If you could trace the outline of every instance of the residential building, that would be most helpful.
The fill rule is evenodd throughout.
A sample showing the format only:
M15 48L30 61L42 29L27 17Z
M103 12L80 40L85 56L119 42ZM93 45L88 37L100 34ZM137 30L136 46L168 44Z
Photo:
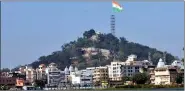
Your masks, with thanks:
M26 79L29 83L33 83L36 79L36 70L34 69L30 66L26 66L25 72L26 74Z
M81 81L80 77L81 79L81 74L78 72L71 72L70 77L72 78L70 79L72 84L76 86L79 85L80 85Z
M83 86L92 86L92 80L93 76L92 78L93 74L93 67L91 68L92 67L88 68L87 68L83 70L78 70L78 69L76 66L74 70L73 68L74 72L73 70L70 75L71 79L71 83L76 86L80 86L78 85Z
M2 77L4 76L0 77L0 85L5 85L9 87L15 87L16 81L16 77Z
M114 61L113 62L112 61L110 65L108 65L108 71L110 80L116 81L114 80L118 81L122 79L122 68L121 68L123 64L124 66L124 62Z
M46 72L46 66L44 64L40 64L38 69L36 69L36 74L37 72L36 76L37 74L36 78L37 76L37 80L46 80L47 79Z
M55 87L60 86L60 85L65 83L65 72L58 69L56 64L54 63L50 63L48 67L46 68L47 80L47 86L50 87Z
M93 83L96 85L100 85L105 82L108 82L109 81L108 68L107 66L101 66L99 67L95 67L93 74Z
M150 79L150 84L155 84L155 74L154 69L155 71L155 66L151 65L153 66L149 66L147 71L149 75Z
M0 72L0 76L3 77L9 77L9 72Z
M93 84L93 72L95 68L93 67L89 68L84 69L86 70L81 70L81 74L80 81L81 82L80 85L83 86L92 86Z
M137 61L137 56L132 54L133 55L128 56L127 60L125 62L115 61L111 62L111 65L108 66L109 72L109 77L111 81L121 81L122 79L122 77L128 76L126 77L131 77L135 74L144 72L143 71L143 68L146 68L150 65L152 64L147 60L141 61Z
M93 76L91 75L81 75L80 80L80 85L82 86L86 86L84 87L88 86L92 86L93 85L93 81L91 80L93 80Z
M21 78L17 78L16 81L16 82L15 86L18 87L22 88L25 84L25 80Z

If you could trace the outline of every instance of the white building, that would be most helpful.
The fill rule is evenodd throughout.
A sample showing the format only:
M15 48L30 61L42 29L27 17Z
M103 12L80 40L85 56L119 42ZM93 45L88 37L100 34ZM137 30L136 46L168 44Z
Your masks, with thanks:
M75 67L74 71L70 72L71 82L73 85L78 86L78 85L83 86L88 86L92 85L92 80L93 68L88 68L84 70L79 70L77 69L79 68Z
M181 69L184 69L184 66L182 61L178 60L174 60L172 64L170 65L175 66Z
M151 63L147 60L141 61L137 61L137 56L135 55L130 55L125 62L121 62L117 61L111 62L111 65L108 66L109 74L109 78L114 81L119 81L123 78L122 77L126 76L131 77L135 74L141 72L141 73L143 72L142 68L147 67L149 67L147 66L153 64Z
M171 84L175 83L176 80L175 80L177 76L179 73L178 71L179 69L183 69L184 68L181 62L177 60L176 60L170 65L166 65L164 61L161 59L160 58L156 68L155 69L154 74L155 72L155 85L162 85Z
M110 62L112 63L108 66L108 72L110 80L121 80L122 76L122 69L121 68L123 64L124 66L125 62L121 62L117 61L117 63L115 60L114 62Z
M89 47L87 48L82 48L82 50L86 53L82 56L87 57L89 57L91 55L97 55L99 51L100 52L101 52L103 56L106 56L104 57L108 58L110 54L110 51L106 49L102 49L93 47Z

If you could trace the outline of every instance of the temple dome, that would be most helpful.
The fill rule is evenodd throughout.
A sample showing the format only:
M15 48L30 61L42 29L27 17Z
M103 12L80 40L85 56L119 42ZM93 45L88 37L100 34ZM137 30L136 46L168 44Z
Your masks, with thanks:
M158 63L157 66L158 67L164 67L165 65L164 61L160 58Z

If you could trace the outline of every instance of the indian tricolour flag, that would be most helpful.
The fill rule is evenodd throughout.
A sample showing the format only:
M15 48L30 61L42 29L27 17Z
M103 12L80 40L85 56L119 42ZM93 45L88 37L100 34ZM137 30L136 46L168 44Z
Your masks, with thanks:
M116 12L121 12L123 9L117 2L113 0L112 3L113 11Z

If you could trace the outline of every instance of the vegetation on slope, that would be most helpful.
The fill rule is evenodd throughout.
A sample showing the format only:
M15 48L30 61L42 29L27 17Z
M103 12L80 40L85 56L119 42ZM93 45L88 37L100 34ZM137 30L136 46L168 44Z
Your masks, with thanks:
M120 61L125 61L128 55L133 54L137 55L139 61L140 60L148 59L148 55L149 51L151 54L151 58L154 64L156 65L160 57L161 58L163 56L163 52L157 50L157 49L146 46L140 44L127 41L124 37L122 37L118 38L109 33L110 34L98 34L92 29L88 31L86 31L83 33L83 37L80 37L76 40L65 44L61 46L62 50L60 51L56 51L51 54L46 56L42 56L36 61L30 64L34 68L38 67L39 64L44 64L48 65L49 63L53 62L57 64L59 68L63 70L66 66L68 66L72 63L74 59L72 59L74 56L78 64L75 65L79 67L79 69L85 68L87 66L96 66L109 64L112 60L113 58L111 55L109 59L105 59L105 58L100 52L97 56L93 56L89 58L91 59L86 59L82 57L83 51L81 51L81 48L93 47L107 49L111 51L111 54L116 53L116 58L122 60ZM166 63L169 64L175 59L175 57L168 53L166 53ZM97 41L90 40L93 35L98 35L98 37Z

